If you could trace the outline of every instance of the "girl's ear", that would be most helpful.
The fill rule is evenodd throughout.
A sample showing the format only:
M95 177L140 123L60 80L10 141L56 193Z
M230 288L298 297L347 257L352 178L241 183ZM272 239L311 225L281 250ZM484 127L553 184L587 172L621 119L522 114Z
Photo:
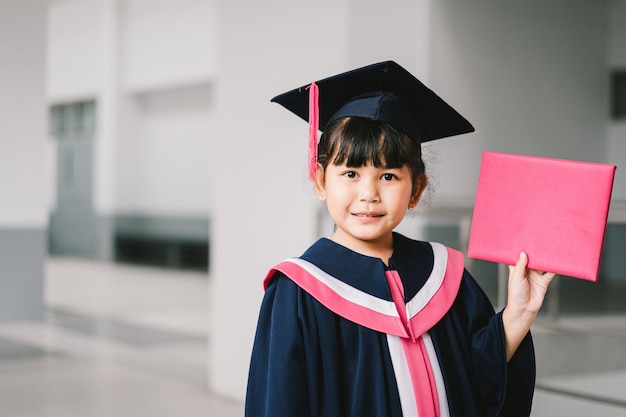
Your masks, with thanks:
M314 185L316 193L318 197L322 202L326 201L325 178L325 174L324 169L321 164L318 163L316 172L314 180Z
M428 178L426 174L421 174L415 181L413 188L413 192L409 204L409 208L415 208L420 200L421 196L427 187L428 185Z

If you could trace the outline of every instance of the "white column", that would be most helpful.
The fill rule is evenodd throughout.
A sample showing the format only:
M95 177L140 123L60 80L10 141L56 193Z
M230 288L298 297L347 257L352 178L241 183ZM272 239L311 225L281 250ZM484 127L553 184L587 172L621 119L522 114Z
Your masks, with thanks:
M347 9L342 1L326 0L307 6L289 0L221 2L218 16L220 29L218 62L217 109L218 128L211 139L213 152L214 210L211 216L211 235L209 381L211 391L238 399L244 398L250 354L262 295L262 281L268 268L284 258L301 254L315 239L315 211L319 205L306 178L307 124L270 101L273 96L306 83L323 74L331 74L345 69Z
M121 22L121 8L119 0L96 0L99 13L99 46L100 77L97 95L97 133L94 139L94 179L93 194L95 216L99 219L98 244L99 257L105 259L111 259L113 248L113 226L112 222L116 211L117 197L117 176L118 145L121 135L121 115L124 111L124 103L121 97L121 77L120 50L121 40L123 36Z
M0 198L0 289L0 320L36 319L43 317L43 265L45 257L46 232L50 199L50 144L46 138L47 114L45 95L45 54L46 0L35 0L26 2L19 0L3 0L0 4L0 97Z

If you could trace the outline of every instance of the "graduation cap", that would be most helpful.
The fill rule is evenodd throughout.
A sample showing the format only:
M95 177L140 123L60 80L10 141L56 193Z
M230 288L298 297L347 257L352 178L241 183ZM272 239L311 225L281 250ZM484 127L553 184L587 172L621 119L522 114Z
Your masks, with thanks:
M393 61L386 61L359 68L311 83L274 97L271 101L278 103L309 123L309 178L314 178L317 161L317 130L323 131L336 120L345 117L358 117L385 122L404 132L419 144L424 142L475 131L473 126L462 116L442 99L405 69Z

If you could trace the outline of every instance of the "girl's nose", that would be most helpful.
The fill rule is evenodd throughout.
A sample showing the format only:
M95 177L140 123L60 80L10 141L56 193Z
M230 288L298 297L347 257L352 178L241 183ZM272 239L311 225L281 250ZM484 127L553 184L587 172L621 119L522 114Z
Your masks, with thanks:
M378 192L377 182L372 180L362 181L361 186L359 193L359 200L363 202L378 202L380 199L379 190Z

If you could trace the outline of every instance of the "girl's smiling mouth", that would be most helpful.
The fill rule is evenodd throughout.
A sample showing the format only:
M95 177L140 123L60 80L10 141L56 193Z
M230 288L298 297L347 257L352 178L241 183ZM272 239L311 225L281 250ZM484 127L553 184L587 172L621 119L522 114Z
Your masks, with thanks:
M353 212L355 213L350 213L354 216L361 219L368 219L379 218L384 216L384 214L373 212Z

